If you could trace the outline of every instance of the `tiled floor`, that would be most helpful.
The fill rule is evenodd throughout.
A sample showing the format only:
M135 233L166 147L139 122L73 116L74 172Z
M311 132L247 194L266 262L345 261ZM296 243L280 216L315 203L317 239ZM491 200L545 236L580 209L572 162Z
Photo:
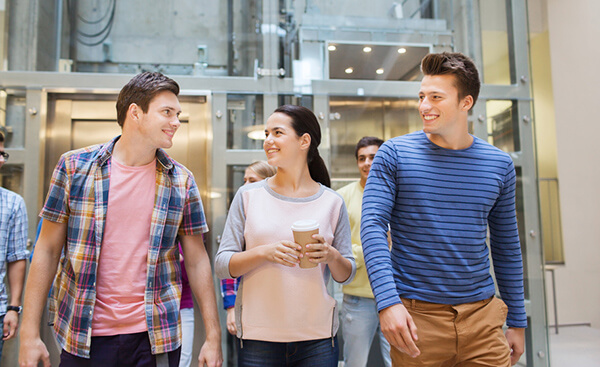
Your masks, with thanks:
M559 328L559 334L555 334L553 328L549 329L551 367L600 367L600 329L583 326L573 326L571 327L563 327Z

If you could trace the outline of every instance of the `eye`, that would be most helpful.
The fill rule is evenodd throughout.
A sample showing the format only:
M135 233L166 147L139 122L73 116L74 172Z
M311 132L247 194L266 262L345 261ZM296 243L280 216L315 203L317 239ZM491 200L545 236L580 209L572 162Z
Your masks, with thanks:
M418 99L419 97L419 100L422 100L426 97L422 95L419 95Z

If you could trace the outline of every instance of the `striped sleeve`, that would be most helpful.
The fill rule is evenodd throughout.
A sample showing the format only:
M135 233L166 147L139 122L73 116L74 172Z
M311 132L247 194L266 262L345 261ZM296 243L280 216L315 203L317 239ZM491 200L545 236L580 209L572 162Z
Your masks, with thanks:
M527 324L527 318L524 303L523 268L520 244L515 209L516 177L513 161L509 161L505 178L499 198L489 214L488 221L490 233L490 245L496 280L502 298L508 307L507 325L511 327L525 328Z
M388 141L381 146L374 159L364 191L362 206L361 225L361 238L366 268L377 305L378 311L401 302L394 279L387 237L387 232L396 195L396 185L397 155L392 143Z

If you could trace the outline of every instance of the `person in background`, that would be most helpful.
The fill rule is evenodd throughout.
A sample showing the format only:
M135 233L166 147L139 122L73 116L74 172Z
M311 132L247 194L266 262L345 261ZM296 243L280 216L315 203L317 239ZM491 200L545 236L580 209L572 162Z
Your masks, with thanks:
M350 227L343 199L330 188L330 178L324 163L318 152L321 136L319 123L311 111L301 106L285 105L276 109L266 122L264 148L269 164L278 168L276 173L272 178L242 186L237 192L230 207L221 242L215 261L216 274L222 278L234 278L242 276L239 295L236 300L236 312L237 336L241 339L238 352L238 365L242 367L295 366L337 366L339 351L337 340L338 323L336 302L327 292L326 287L330 274L336 282L347 283L354 278L355 264L351 250ZM315 242L307 245L309 262L318 266L310 268L300 268L301 246L294 242L291 226L295 221L313 219L319 223L319 234L311 235Z
M235 279L221 279L221 288L223 300L223 305L227 312L226 323L227 329L230 334L235 336L237 333L237 329L235 323L235 303L238 285L239 285L239 278ZM265 161L256 161L249 165L245 170L244 178L243 179L244 185L260 181L272 176L276 174L276 168L272 167Z
M516 364L524 350L524 329L528 323L524 303L523 270L515 204L516 176L513 161L508 154L469 133L468 114L476 102L480 88L479 74L472 60L463 54L446 52L426 55L422 60L421 69L424 75L419 93L419 110L424 130L387 140L380 148L373 162L364 192L362 210L361 233L366 266L379 311L381 329L392 346L391 356L394 366L485 366L506 367ZM495 297L495 285L490 270L490 252L497 284L502 300ZM390 254L387 237L388 224L391 228L392 248ZM505 334L502 327L505 321L508 327Z
M25 203L21 196L0 186L0 325L3 333L0 339L0 359L4 341L14 338L17 334L19 323L19 317L22 309L21 300L25 277L27 253L27 239L28 221ZM4 134L0 131L0 169L10 156L4 151ZM10 300L5 283L5 278L10 292Z
M363 192L375 154L384 141L376 137L367 136L360 139L355 147L355 153L360 179L341 188L337 191L344 199L349 215L352 237L352 249L357 268L356 275L351 283L343 286L343 300L341 317L344 344L343 353L345 367L366 367L372 342L375 334L379 335L381 353L385 367L391 367L390 346L380 329L377 309L364 264L363 250L360 237L360 226Z
M178 366L180 355L179 309L181 296L178 237L188 263L187 268L192 289L201 309L207 336L198 358L199 366L222 366L221 335L210 263L201 235L208 230L198 188L191 172L168 156L164 150L171 147L173 137L180 125L179 86L175 81L159 73L144 72L135 76L122 88L117 100L117 121L123 133L109 142L65 153L61 157L54 171L46 201L40 215L44 219L27 281L20 343L19 362L22 367L37 366L40 361L46 366L50 366L49 354L40 337L40 323L50 285L55 280L49 308L56 338L61 348L61 366L106 366L120 364L130 366Z

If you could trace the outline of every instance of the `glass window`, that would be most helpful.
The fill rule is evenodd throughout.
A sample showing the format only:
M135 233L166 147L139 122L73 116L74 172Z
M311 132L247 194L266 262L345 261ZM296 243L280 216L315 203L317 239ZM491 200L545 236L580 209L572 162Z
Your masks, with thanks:
M227 97L227 119L228 123L227 136L227 149L262 149L262 143L265 135L264 131L265 127L264 123L265 119L263 111L263 95L239 94L229 94Z
M418 103L416 99L365 98L355 97L330 97L330 131L331 157L330 172L333 181L332 186L337 188L359 178L354 154L356 143L364 136L374 136L385 140L419 130L422 126L417 107Z
M10 158L2 167L0 174L0 186L23 196L24 187L23 186L23 173L24 169L22 165L16 165L10 164Z
M506 152L520 151L519 128L519 121L516 101L504 100L488 100L486 103L488 130L488 142Z
M155 1L149 6L145 0L126 1L116 6L116 0L104 1L71 1L64 3L65 10L60 25L63 31L61 39L55 47L61 50L58 58L71 62L62 63L68 70L86 72L137 73L144 70L159 71L169 75L226 76L252 76L255 72L255 65L262 61L262 2L237 0L222 2L199 2L195 0L184 0L173 2ZM136 21L131 21L131 14L135 14ZM48 30L51 35L55 32L53 28ZM55 56L52 49L48 56Z
M542 233L542 240L544 248L545 264L564 264L565 260L564 255L562 239L560 208L558 185L558 178L539 178L540 221Z
M512 83L511 76L511 64L508 39L506 1L479 1L479 23L481 26L481 43L483 62L483 76L482 81L487 84L500 84L507 85Z
M25 123L27 115L26 112L26 98L24 95L12 94L8 94L4 91L0 91L0 103L4 102L4 105L0 104L0 122L6 123L4 125L0 124L0 128L5 136L4 148L20 148L24 147L25 141Z
M237 191L244 183L244 176L247 165L227 165L227 188L226 192L227 202L227 207L228 209L234 196Z

